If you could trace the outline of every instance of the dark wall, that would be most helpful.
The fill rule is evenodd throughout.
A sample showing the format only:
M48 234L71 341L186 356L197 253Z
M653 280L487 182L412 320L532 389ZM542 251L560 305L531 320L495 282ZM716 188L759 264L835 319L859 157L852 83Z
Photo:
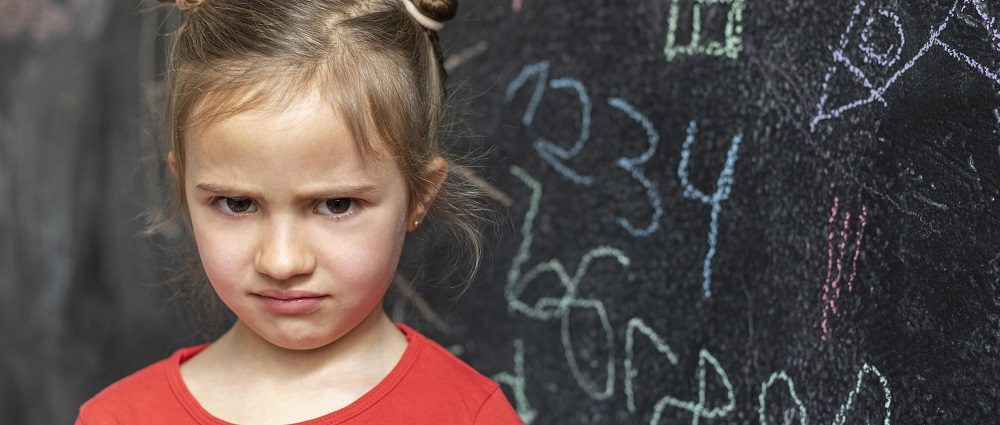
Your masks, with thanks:
M457 151L483 153L481 177L501 222L487 231L487 258L474 286L455 302L457 289L411 277L414 291L398 285L387 305L393 316L413 324L501 383L527 423L991 423L1000 412L1000 228L996 223L1000 185L1000 5L980 0L825 2L797 0L505 1L466 2L441 34L461 119L454 142ZM164 11L141 13L137 3L105 0L0 0L0 200L9 200L0 211L0 356L0 423L70 423L79 404L107 384L202 337L166 283L179 259L163 247L170 238L142 238L143 212L163 198L163 170L156 164L164 34L178 21Z

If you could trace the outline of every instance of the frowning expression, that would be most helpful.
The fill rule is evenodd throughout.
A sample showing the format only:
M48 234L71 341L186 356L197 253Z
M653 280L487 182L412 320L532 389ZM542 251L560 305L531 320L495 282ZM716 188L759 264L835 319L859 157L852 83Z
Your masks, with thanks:
M243 324L271 343L286 348L304 349L320 347L338 339L376 311L394 276L409 221L407 181L388 153L363 154L343 119L316 92L296 99L289 107L253 109L192 129L186 143L184 178L185 197L201 261L215 291Z

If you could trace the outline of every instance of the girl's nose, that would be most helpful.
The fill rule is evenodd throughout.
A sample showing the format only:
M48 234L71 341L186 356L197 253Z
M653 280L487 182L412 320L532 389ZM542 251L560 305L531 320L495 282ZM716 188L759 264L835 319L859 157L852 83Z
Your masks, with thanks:
M312 274L317 260L311 253L306 242L297 236L296 226L289 222L273 224L262 239L254 259L254 265L258 272L280 281L288 280L297 276Z

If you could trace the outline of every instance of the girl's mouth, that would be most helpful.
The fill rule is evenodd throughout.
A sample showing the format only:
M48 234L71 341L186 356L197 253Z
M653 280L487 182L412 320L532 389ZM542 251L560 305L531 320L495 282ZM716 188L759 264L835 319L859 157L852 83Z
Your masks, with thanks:
M304 291L282 291L270 289L251 293L251 295L261 302L266 309L275 314L307 314L315 311L321 307L322 303L328 296L328 295Z

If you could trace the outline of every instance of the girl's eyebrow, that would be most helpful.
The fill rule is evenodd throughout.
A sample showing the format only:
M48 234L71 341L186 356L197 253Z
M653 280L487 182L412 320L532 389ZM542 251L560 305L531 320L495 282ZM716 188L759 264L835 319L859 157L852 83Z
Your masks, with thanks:
M296 194L294 198L307 200L318 199L342 197L350 195L357 196L369 194L377 191L377 187L372 184L360 184L356 185L349 185L337 186L316 190L311 190ZM246 196L254 198L260 197L260 194L253 191L248 191L213 183L200 183L195 186L201 190L220 196Z

